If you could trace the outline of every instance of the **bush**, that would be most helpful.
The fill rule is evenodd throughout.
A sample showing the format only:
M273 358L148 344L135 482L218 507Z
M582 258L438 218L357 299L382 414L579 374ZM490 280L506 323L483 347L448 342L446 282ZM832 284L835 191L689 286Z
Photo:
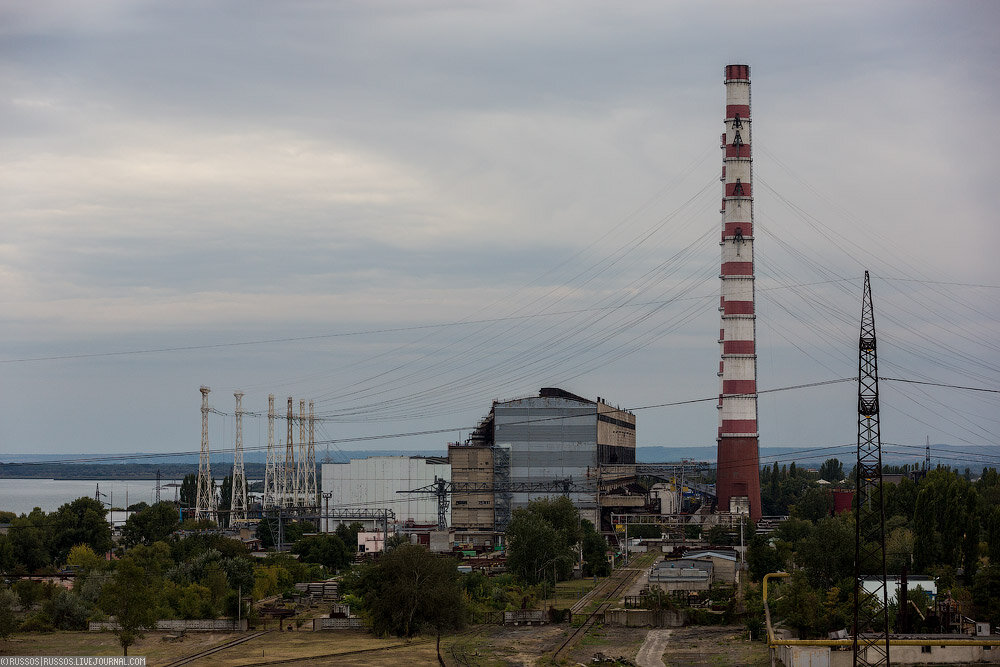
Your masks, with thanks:
M53 632L55 629L49 619L42 613L37 612L28 616L22 623L20 627L20 632Z
M61 590L43 605L43 613L56 629L67 630L87 630L88 607L79 596L66 590Z

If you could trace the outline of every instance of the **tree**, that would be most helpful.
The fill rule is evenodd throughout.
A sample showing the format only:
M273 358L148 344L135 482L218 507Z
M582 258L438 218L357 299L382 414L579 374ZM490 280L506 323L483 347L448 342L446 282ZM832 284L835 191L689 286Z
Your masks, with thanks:
M583 564L583 575L588 576L607 576L610 572L610 565L607 558L608 546L607 540L598 532L593 524L587 520L582 520L584 535L582 542Z
M790 509L792 516L814 522L823 517L830 516L833 510L833 497L829 490L817 487L809 487Z
M104 554L112 548L111 529L103 504L93 498L85 496L63 505L51 516L50 528L52 539L52 556L59 562L64 562L71 548L78 544L85 544L91 547L95 553Z
M524 507L514 510L513 517L506 532L507 544L507 566L509 571L515 574L528 584L536 584L544 579L551 581L557 580L560 573L568 573L575 559L572 549L565 541L565 536L539 514Z
M20 603L17 594L9 588L3 587L0 591L0 639L6 639L16 630L18 623L17 621L16 610Z
M177 509L172 503L160 502L129 516L122 530L123 541L126 545L147 544L165 540L179 527L179 517Z
M28 515L23 515L12 522L8 533L16 563L15 567L19 565L27 572L33 572L51 563L51 557L49 548L50 528L47 515L41 509L36 507Z
M127 655L128 647L138 639L143 637L142 630L155 628L157 619L156 608L156 592L152 587L145 571L127 558L118 561L114 576L103 588L99 603L102 610L117 619L113 630L123 649L123 655Z
M179 493L181 507L186 508L195 508L197 500L197 475L192 473L187 475L183 478Z
M766 535L754 535L749 542L747 553L747 561L750 578L755 582L760 582L765 574L782 571L785 567L785 560L776 548L771 545Z
M798 570L792 574L788 584L782 586L781 595L774 603L775 609L783 624L798 631L800 637L804 638L820 634L825 631L824 620L825 613L823 601L819 593L811 587L804 572Z
M356 552L358 548L357 537L359 533L363 531L364 527L360 522L353 522L349 525L341 523L336 529L336 534L343 542L352 553Z
M437 633L439 660L440 656L440 639L442 632L460 629L464 626L467 614L466 602L461 589L455 560L436 556L420 545L404 544L383 555L376 564L365 568L357 582L357 590L351 591L363 598L365 611L371 622L373 631L378 635L394 634L401 637L411 637L423 628L433 629Z
M302 538L293 545L292 552L300 555L300 560L304 562L318 563L332 570L342 570L350 564L352 557L352 553L337 534L325 534L323 535L313 535Z
M64 589L55 593L43 606L43 612L48 618L55 629L70 630L87 630L88 607L79 596Z
M230 526L230 521L229 510L231 509L233 481L231 475L227 475L223 479L220 489L218 501L219 519L220 526L225 527Z
M82 544L72 547L67 557L67 565L78 570L80 575L85 575L94 570L99 568L104 564L104 560L99 556L87 545Z
M829 458L821 466L819 470L819 477L824 480L831 482L838 482L844 479L844 475L843 464L836 458Z

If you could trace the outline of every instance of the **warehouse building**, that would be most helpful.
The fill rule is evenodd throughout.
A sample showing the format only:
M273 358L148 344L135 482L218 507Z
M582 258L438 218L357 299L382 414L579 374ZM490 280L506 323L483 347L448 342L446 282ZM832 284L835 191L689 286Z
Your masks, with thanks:
M600 525L602 470L613 468L619 477L623 471L634 475L636 436L636 419L634 414L608 404L602 399L590 400L558 388L542 388L537 396L496 402L466 443L449 445L453 483L467 485L468 492L456 492L452 497L453 524L459 542L485 544L496 534L504 532L514 510L538 498L568 495L584 517ZM480 488L494 491L477 492Z

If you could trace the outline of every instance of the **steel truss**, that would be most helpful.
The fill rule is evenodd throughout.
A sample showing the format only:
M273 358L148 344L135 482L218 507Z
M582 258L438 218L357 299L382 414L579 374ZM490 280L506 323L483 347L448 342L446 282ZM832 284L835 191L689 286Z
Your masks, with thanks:
M875 323L868 271L865 271L862 316L859 347L858 435L855 512L856 525L853 654L854 665L889 665L889 635L887 601L885 546L885 521L883 495ZM865 589L865 580L877 582L874 588Z

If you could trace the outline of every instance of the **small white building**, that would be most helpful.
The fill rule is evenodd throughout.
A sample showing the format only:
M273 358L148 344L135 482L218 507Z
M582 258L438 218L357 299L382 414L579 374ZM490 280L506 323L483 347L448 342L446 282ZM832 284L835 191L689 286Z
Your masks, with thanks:
M937 593L936 584L933 578L928 576L914 575L909 575L907 582L907 589L911 596L919 586L925 592L929 594L932 600L935 598ZM892 575L886 576L886 586L887 600L889 604L896 602L900 587L900 580L898 576ZM867 593L872 594L879 588L879 579L867 578L862 580L863 587Z

